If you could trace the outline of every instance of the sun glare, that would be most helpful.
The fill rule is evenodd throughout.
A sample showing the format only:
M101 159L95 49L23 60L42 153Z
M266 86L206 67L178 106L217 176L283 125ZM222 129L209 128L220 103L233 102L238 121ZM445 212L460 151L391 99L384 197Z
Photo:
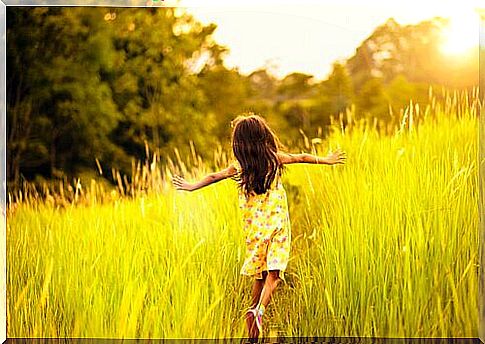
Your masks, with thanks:
M478 39L479 29L479 25L478 16L472 8L467 11L456 12L450 19L450 24L443 30L443 43L441 47L442 52L451 55L461 55L467 53L472 48L478 46L479 38Z

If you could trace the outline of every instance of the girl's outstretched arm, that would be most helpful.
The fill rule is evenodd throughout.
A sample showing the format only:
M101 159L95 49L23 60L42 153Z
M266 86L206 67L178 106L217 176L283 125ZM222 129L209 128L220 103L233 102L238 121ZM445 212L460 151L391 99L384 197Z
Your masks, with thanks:
M199 189L222 180L231 177L236 174L237 170L232 164L229 167L221 171L209 174L203 178L199 181L194 183L189 183L179 176L174 176L172 180L174 185L177 190L192 191Z
M337 164L344 164L346 159L346 153L340 150L338 150L325 157L321 157L305 153L299 154L291 154L280 152L278 152L278 157L281 163L286 164L299 163L322 164L332 165Z

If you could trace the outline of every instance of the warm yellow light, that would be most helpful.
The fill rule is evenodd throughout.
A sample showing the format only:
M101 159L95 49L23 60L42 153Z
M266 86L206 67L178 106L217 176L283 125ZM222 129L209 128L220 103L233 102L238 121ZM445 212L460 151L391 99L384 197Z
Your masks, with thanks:
M472 48L478 46L479 38L479 29L478 14L472 9L465 11L458 11L451 16L449 25L444 29L443 36L444 40L441 48L442 52L451 55L458 55L467 53Z

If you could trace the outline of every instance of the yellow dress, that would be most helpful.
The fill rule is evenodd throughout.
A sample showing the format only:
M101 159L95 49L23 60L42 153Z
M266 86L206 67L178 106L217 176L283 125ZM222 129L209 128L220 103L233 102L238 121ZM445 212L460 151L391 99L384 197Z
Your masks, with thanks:
M241 212L245 236L246 250L245 260L241 270L241 274L261 279L263 271L280 270L280 278L284 279L284 272L287 266L289 258L291 238L291 233L286 193L281 182L281 178L277 175L270 189L265 193L260 195L254 194L246 198L244 193L239 187L239 205ZM233 163L239 174L242 170L236 159Z

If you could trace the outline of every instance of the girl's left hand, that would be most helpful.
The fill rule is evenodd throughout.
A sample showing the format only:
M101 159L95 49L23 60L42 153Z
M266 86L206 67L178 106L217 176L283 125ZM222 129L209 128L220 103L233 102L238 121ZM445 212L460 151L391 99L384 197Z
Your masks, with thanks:
M189 183L185 181L182 177L175 175L172 180L173 185L174 185L177 190L190 191L192 191L192 184Z
M326 158L329 164L333 165L334 164L344 164L346 160L346 153L338 149L338 150L328 155Z

